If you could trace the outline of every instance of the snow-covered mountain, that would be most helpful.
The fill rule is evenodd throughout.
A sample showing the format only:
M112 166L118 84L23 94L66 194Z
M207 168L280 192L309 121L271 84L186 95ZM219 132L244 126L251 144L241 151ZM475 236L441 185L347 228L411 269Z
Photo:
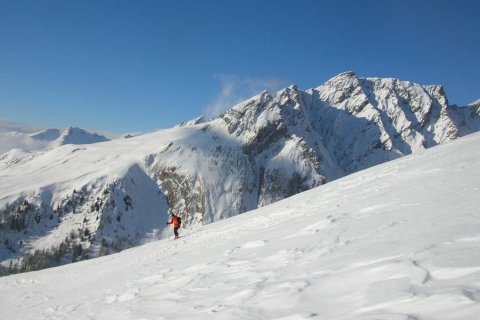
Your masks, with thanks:
M22 124L4 119L0 119L0 155L1 155L13 149L20 149L26 152L43 151L47 149L66 144L87 144L101 142L110 140L105 137L96 133L92 133L80 128L73 127L65 129L47 129L37 126Z
M478 130L480 122L479 106L451 107L441 86L425 86L395 79L361 78L351 72L345 72L314 89L303 91L292 85L274 94L264 92L235 106L211 122L199 117L178 127L131 138L83 146L63 145L35 157L28 154L11 156L8 167L0 170L1 236L9 243L0 249L0 258L6 266L10 258L19 259L25 256L23 270L29 270L105 254L163 237L168 210L181 215L186 225L192 227L224 219L269 204L360 170L441 144Z
M114 255L58 268L0 278L0 318L25 320L38 319L245 319L336 319L340 320L375 319L448 319L477 320L480 310L480 215L478 208L480 186L480 133L447 144L362 171L260 209L196 229L180 229L184 238L155 242Z
M83 129L78 128L56 129L42 129L38 127L31 126L0 119L0 168L8 167L12 164L17 164L23 162L27 159L31 159L36 153L43 152L58 146L68 144L87 144L108 141L107 138L96 133L91 133Z
M70 144L88 144L102 142L109 140L105 137L96 133L92 133L80 128L72 127L65 129L48 129L38 133L30 135L34 140L48 141L52 147L61 145Z

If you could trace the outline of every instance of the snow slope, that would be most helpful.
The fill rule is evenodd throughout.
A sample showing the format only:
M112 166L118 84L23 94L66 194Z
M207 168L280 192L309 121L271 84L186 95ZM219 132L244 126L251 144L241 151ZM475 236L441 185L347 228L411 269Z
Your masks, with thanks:
M480 189L480 134L474 134L453 142L362 171L265 207L193 230L181 230L181 240L162 240L105 257L51 269L0 278L0 319L295 319L477 319L480 312L480 215L478 208Z

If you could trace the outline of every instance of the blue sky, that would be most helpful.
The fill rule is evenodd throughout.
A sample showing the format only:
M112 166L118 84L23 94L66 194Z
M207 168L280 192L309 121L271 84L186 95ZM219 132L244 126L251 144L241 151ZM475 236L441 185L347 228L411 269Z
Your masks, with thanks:
M303 89L315 87L339 73L350 69L363 77L395 77L423 84L443 84L451 103L465 104L480 98L480 18L480 1L455 0L449 1L375 1L371 0L355 1L273 1L195 0L149 1L68 0L48 1L0 0L0 118L53 127L79 126L84 128L117 132L149 131L169 127L202 114L216 114L240 100L265 89L273 91L294 83Z

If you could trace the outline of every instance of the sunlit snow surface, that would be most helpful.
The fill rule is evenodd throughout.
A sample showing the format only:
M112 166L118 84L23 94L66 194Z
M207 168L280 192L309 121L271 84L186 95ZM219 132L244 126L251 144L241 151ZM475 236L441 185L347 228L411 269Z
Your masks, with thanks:
M266 207L194 230L181 230L181 240L162 240L117 254L53 269L0 278L0 319L295 319L480 319L480 134L474 134L450 143L357 173Z

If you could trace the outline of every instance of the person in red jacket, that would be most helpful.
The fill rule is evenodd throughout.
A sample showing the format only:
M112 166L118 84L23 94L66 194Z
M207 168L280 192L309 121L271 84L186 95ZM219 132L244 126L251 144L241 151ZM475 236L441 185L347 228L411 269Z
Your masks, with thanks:
M167 222L167 226L168 224L172 224L174 229L175 239L178 239L179 237L178 229L179 229L181 225L181 221L180 217L172 213L171 215L172 215L171 221Z

